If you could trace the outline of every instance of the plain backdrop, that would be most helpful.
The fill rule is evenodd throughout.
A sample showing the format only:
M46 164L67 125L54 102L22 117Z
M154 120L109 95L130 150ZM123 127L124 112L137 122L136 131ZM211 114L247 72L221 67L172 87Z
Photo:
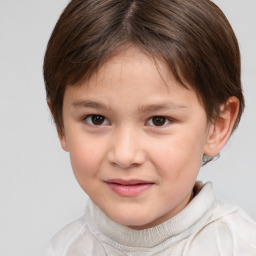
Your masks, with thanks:
M42 70L43 58L47 42L58 17L68 1L64 0L0 0L0 256L32 256L41 255L43 249L51 237L62 227L83 214L87 197L77 184L72 172L69 161L68 154L62 151L58 141L55 129L46 104ZM239 127L221 154L220 159L202 168L198 179L206 181L213 181L217 199L240 206L256 220L256 148L256 117L255 113L256 107L256 0L215 0L228 17L236 33L241 48L242 62L242 78L246 102L246 109Z

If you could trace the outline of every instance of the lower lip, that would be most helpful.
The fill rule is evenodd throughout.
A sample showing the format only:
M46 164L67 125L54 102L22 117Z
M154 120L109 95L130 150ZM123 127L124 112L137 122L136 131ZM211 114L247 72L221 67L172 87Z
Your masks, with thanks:
M149 183L142 184L130 185L125 185L113 183L107 183L110 188L116 193L121 196L129 197L136 196L147 190L152 187L153 184Z

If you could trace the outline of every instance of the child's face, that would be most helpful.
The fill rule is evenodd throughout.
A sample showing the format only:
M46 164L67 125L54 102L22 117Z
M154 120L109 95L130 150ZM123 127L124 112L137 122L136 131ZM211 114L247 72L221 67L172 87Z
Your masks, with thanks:
M160 70L157 70L155 64L145 55L133 47L107 61L100 70L88 82L81 82L76 86L68 86L65 92L63 106L64 136L60 136L63 148L69 152L74 173L79 183L83 189L91 198L110 218L119 223L135 228L148 228L159 224L180 212L188 203L191 197L191 193L199 170L204 152L207 145L209 126L204 108L199 102L196 93L183 87L169 74L166 66L162 62L158 63Z

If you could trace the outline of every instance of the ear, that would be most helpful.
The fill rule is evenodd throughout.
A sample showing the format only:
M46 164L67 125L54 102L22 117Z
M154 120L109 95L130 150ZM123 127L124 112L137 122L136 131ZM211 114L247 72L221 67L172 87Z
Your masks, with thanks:
M63 131L57 128L57 131L60 142L63 149L63 150L68 152L68 147L66 138L64 129L63 127ZM53 117L54 115L54 114L52 106L50 101L48 99L47 103L52 115Z
M209 131L207 138L207 140L205 146L204 154L212 157L217 155L225 145L227 142L231 134L238 114L239 108L239 100L235 97L230 97L220 108L220 115L214 122L210 124Z
M68 152L69 151L68 148L68 144L66 138L64 128L63 131L58 130L58 135L60 142L61 145L64 151Z

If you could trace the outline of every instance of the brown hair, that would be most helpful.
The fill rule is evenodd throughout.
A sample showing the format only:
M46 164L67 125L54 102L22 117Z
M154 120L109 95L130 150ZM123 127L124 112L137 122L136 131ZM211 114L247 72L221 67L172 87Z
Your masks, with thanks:
M44 74L47 96L58 131L62 132L63 127L62 112L63 97L67 84L71 85L83 78L88 79L108 59L129 44L136 46L151 56L163 59L177 80L184 86L188 85L195 90L205 109L209 120L213 120L218 117L221 105L231 96L237 97L240 102L239 113L234 128L238 125L244 106L244 100L241 87L240 72L240 56L239 47L234 33L227 19L220 9L209 0L80 0L72 0L61 15L54 29L48 44L44 62Z

